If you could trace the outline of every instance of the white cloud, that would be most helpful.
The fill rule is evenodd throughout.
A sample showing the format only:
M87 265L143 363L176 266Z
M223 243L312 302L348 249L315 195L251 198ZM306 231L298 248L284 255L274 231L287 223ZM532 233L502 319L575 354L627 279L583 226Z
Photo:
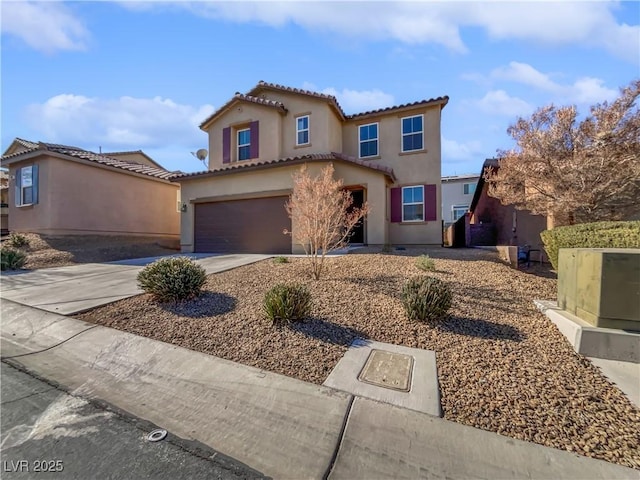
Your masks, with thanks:
M2 13L1 18L1 33L19 38L32 48L47 53L52 53L59 50L85 50L89 37L89 33L81 21L64 5L58 2L42 2L4 1L1 6Z
M336 97L339 103L346 113L359 113L371 110L393 106L395 102L394 96L386 93L378 89L366 90L351 90L346 88L339 90L331 87L320 89L310 82L304 82L302 88L308 90L318 92Z
M481 142L477 141L459 142L443 137L442 138L442 153L443 161L464 161L477 160L482 151L482 147Z
M602 48L614 55L638 64L640 25L619 24L612 12L616 7L616 2L377 2L326 2L284 1L280 2L173 2L173 6L187 9L197 15L241 23L257 22L277 28L290 23L312 30L371 40L392 39L408 44L435 43L462 54L468 50L460 31L467 27L483 29L489 37L498 40L519 39L553 46L569 44ZM158 8L169 8L165 2L158 2ZM138 5L131 7L124 3L124 7L140 9Z
M171 145L200 146L203 141L203 133L197 127L215 109L210 104L197 107L175 103L172 99L122 97L114 99L91 98L80 95L62 94L50 98L42 104L32 104L27 109L27 121L32 129L41 133L46 141L74 144L93 150L100 145L106 150L115 150L123 148L145 148Z
M564 104L569 103L575 103L581 105L591 105L605 101L610 101L618 97L618 90L606 87L602 79L590 77L580 77L572 83L564 83L554 80L559 74L541 72L527 63L512 62L507 65L494 69L487 77L476 73L463 74L463 79L475 81L482 85L490 85L498 81L508 81L521 84L551 94L554 101ZM493 100L499 100L499 96L493 95ZM489 92L488 95L495 92Z
M483 111L489 114L509 116L509 117L522 116L532 113L535 108L527 102L519 98L510 96L503 90L494 90L489 92L481 99L474 103Z

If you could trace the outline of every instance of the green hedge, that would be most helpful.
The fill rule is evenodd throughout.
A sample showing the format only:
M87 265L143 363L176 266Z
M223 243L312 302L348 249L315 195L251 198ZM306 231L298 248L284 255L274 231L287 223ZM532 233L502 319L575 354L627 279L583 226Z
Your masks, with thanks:
M640 221L624 221L613 222L609 221L565 226L543 231L541 237L550 261L556 270L558 266L558 254L560 248L640 248Z

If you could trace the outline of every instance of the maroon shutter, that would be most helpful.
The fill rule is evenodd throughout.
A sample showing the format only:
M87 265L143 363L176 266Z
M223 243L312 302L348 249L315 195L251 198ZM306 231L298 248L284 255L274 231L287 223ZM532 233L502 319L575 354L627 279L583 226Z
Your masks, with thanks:
M223 150L223 158L222 160L223 164L230 163L231 159L231 131L230 127L223 128L223 138L222 142Z
M402 221L402 187L396 188L391 188L391 223L397 223Z
M425 221L437 221L437 204L436 185L424 185L425 195Z
M255 121L250 123L250 158L254 159L259 157L259 121Z

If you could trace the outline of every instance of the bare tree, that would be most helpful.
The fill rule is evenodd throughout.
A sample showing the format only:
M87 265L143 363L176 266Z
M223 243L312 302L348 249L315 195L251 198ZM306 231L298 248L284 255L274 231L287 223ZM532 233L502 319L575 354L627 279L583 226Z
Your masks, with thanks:
M528 119L519 118L508 130L509 135L517 142L517 149L499 152L499 168L488 168L483 175L489 186L489 195L498 198L504 204L512 204L519 209L526 209L538 214L550 216L556 225L579 223L602 220L618 220L640 211L640 113L636 104L640 91L640 80L636 80L622 90L619 97L611 103L604 102L591 107L589 116L579 121L576 106L556 107L552 105L540 108Z
M311 263L311 271L314 279L318 280L322 273L325 255L334 250L345 247L353 229L370 210L366 203L360 208L352 208L353 199L349 191L344 190L342 179L333 179L334 169L331 163L321 171L319 176L314 178L309 174L306 165L293 175L293 191L285 207L292 221L293 232L284 231L285 234L292 234L294 241L302 246Z

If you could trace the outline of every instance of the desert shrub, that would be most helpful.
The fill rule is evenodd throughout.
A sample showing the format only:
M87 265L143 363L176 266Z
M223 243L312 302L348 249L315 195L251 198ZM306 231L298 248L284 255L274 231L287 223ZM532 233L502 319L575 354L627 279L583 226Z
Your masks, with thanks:
M278 256L273 259L273 263L279 264L288 263L289 263L289 261L287 257L282 256Z
M559 249L564 248L640 248L640 221L619 221L598 222L559 227L541 232L541 236L545 250L553 267L557 270Z
M146 292L151 294L158 300L163 302L183 300L198 296L206 280L206 270L188 257L166 257L158 260L146 266L137 276L138 286Z
M2 271L7 270L14 270L22 268L24 266L27 257L25 253L10 247L3 246L0 250L0 268Z
M24 235L16 232L12 232L8 237L7 242L10 246L17 248L25 247L29 245L29 239Z
M452 293L448 284L436 278L426 276L424 277L411 279L404 285L402 292L402 301L409 319L414 320L427 321L439 319L445 315L451 307L452 297Z
M420 269L426 271L435 271L436 267L435 266L435 261L428 255L421 255L416 261L416 266Z
M297 284L285 285L287 284L278 284L269 290L265 295L263 305L264 311L267 316L272 322L285 321L297 321L302 319L309 314L311 307L311 294L305 285Z

